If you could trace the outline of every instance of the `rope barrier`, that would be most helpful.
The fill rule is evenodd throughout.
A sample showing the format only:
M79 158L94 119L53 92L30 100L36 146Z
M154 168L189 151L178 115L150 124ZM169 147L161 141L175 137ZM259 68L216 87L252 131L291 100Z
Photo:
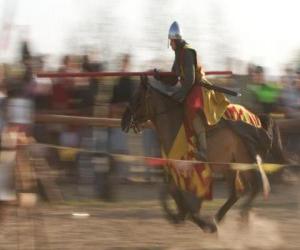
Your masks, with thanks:
M137 161L146 161L148 166L159 165L163 165L171 161L175 163L179 162L187 165L203 163L214 165L230 165L231 168L235 170L241 170L258 169L257 164L241 163L234 163L212 162L205 162L186 160L166 159L154 157L149 157L132 155L112 154L105 152L101 152L93 150L88 150L80 148L76 148L60 146L48 144L36 144L44 147L50 147L58 149L72 149L81 152L90 153L105 156L112 156L115 160L132 162ZM120 119L108 118L96 118L88 117L56 115L42 114L37 114L35 117L35 121L39 123L57 123L77 125L82 125L104 127L120 127ZM294 119L288 120L285 119L276 121L280 129L281 129L286 133L291 133L294 129L299 127L300 119ZM271 172L290 165L279 164L269 163L263 163L263 167L267 172ZM151 127L151 122L144 124L144 127Z
M100 156L107 156L112 157L115 161L134 162L144 162L148 165L152 167L160 167L170 162L176 164L180 163L180 166L187 167L193 166L198 164L219 165L229 166L231 168L235 170L245 170L258 169L258 165L255 163L239 163L217 162L206 162L195 160L188 160L170 159L166 159L158 157L151 157L135 155L119 154L112 154L108 152L103 151L89 150L81 148L75 147L60 146L52 144L35 143L35 146L51 148L60 149L67 149L77 151L77 153L81 152L85 153L94 154ZM263 163L262 166L266 172L273 172L281 168L291 166L287 164Z
M117 118L90 117L78 116L63 115L47 114L36 114L34 119L36 123L57 123L61 124L82 125L86 126L105 127L120 127L121 119ZM275 121L282 133L287 134L299 133L300 125L300 118L296 118L292 119L279 119ZM142 127L149 128L153 127L152 122L145 122Z

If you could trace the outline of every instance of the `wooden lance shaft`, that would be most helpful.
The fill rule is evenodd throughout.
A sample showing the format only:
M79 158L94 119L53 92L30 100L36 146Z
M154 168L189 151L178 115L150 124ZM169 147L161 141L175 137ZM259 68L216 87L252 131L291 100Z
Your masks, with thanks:
M37 77L42 78L70 78L75 77L79 78L90 77L109 77L136 76L153 76L155 75L154 71L149 71L147 72L62 72L41 72L37 74ZM207 75L232 75L232 71L209 71L204 73ZM159 72L160 75L165 76L176 76L175 73L171 72Z
M62 73L46 72L39 73L38 72L37 77L42 78L71 78L75 77L79 78L80 77L82 78L87 77L91 78L104 77L108 77L137 76L154 76L156 73L153 71L148 71L146 72L66 72ZM206 88L209 89L224 93L229 95L236 96L240 96L240 94L236 92L224 88L219 86L208 84L204 82L201 85ZM207 75L232 75L232 71L208 71L204 73ZM164 76L175 76L177 75L173 72L159 72L159 75Z

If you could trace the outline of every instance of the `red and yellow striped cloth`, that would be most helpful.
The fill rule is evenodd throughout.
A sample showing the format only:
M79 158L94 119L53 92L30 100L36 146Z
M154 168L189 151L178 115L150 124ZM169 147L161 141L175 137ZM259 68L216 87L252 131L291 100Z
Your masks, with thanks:
M173 179L176 184L181 190L185 191L189 191L193 193L197 196L203 199L212 199L212 174L209 165L205 163L189 163L186 161L182 162L178 161L172 161L171 159L178 160L196 160L195 155L195 151L196 147L195 138L189 135L189 131L185 127L183 123L179 130L170 152L167 155L163 153L164 158L170 159L165 165L165 169Z
M212 199L212 173L208 163L188 163L187 161L183 162L170 160L166 162L165 168L176 184L181 190L188 191L203 199ZM196 140L187 124L183 123L175 139L171 149L168 154L163 153L164 158L168 159L183 160L196 160L195 154L196 148ZM259 118L241 105L233 104L229 104L226 109L223 118L228 120L241 121L261 129L262 126ZM237 173L236 186L237 190L239 191L243 190L243 186Z
M256 115L252 113L244 107L240 105L236 104L229 104L223 116L224 119L236 121L241 121L256 127L259 128L261 128L262 127L260 119Z

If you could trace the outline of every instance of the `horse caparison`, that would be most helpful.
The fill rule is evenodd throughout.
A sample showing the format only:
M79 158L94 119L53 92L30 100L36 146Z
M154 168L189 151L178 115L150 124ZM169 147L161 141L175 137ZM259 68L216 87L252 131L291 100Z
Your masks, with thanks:
M189 216L196 224L206 232L215 232L217 229L216 224L222 220L227 212L236 202L241 196L236 193L235 183L236 171L230 168L229 164L223 163L254 163L253 157L249 153L243 140L231 129L225 126L218 126L211 131L207 137L207 148L208 146L207 157L209 162L213 162L216 164L210 164L211 170L221 172L226 179L229 190L229 195L226 201L217 212L213 220L207 220L200 215L200 210L202 202L201 198L195 197L186 199L186 193L178 189L172 179L168 178L170 181L165 186L161 195L164 207L169 219L176 223L183 221ZM147 77L142 77L141 82L129 106L122 117L122 127L124 131L128 131L131 127L138 131L138 125L150 120L153 124L158 134L160 140L161 146L165 152L169 151L171 147L184 118L184 112L183 105L178 103L149 85ZM247 218L253 200L259 192L261 184L261 180L258 171L252 170L240 171L240 177L247 191L242 194L247 197L241 207L241 214ZM171 196L174 200L176 204L178 213L174 214L170 211L166 203L167 196ZM279 146L274 142L273 148L278 150Z

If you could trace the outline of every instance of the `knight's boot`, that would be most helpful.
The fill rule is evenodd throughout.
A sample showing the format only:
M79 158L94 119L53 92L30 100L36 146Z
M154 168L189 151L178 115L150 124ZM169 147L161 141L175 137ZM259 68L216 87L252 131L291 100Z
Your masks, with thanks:
M206 134L205 130L200 133L197 134L197 149L196 156L198 160L207 162L207 149Z
M194 118L193 123L193 127L196 138L196 143L197 149L196 156L197 160L202 161L207 161L207 148L206 135L206 131L205 126L203 121L199 115L198 115Z

